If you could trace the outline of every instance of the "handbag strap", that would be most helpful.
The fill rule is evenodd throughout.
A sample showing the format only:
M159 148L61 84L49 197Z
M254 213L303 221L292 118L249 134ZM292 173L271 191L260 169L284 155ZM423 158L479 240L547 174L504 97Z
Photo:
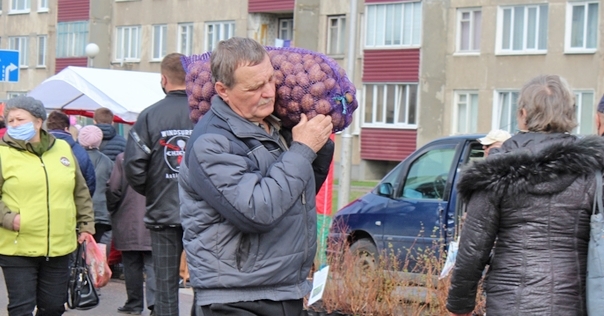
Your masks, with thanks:
M603 187L602 172L601 170L597 170L595 175L596 181L596 194L594 194L594 200L595 200L593 204L592 215L594 215L598 213L602 214L604 210L603 209L603 200L602 202L603 195L603 191L602 193Z

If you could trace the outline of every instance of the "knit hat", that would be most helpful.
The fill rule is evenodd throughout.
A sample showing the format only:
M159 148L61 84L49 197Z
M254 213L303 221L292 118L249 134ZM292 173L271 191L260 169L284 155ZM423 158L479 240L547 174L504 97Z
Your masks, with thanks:
M6 103L4 109L4 117L7 117L8 111L15 109L22 109L27 111L37 118L44 120L46 120L47 116L46 111L41 101L27 96L20 96L15 98L9 99Z
M98 149L102 141L103 137L103 133L101 129L96 126L92 125L88 125L81 128L78 135L78 140L79 144L85 148L94 148Z

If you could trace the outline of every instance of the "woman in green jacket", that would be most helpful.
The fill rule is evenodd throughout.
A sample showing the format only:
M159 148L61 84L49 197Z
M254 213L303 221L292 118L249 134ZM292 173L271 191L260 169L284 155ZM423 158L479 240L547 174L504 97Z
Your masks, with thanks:
M37 316L63 315L69 276L68 257L84 239L86 234L94 234L94 222L91 196L68 142L57 139L41 128L47 112L41 102L30 97L19 97L6 101L4 113L8 130L0 142L0 239L0 266L3 270L9 301L7 309L9 316L31 315L37 305Z

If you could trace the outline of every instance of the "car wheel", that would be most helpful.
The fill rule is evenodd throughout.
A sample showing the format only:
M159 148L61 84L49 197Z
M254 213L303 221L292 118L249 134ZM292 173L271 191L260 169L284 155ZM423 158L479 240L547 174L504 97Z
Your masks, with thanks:
M359 239L350 246L350 251L355 257L355 266L363 271L372 270L377 268L378 264L378 252L376 247L372 241L368 239Z

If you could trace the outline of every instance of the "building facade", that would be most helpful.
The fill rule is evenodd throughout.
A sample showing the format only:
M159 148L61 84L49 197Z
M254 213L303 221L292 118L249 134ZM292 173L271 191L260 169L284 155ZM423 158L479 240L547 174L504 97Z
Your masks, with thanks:
M435 138L454 134L484 132L497 128L513 132L517 129L515 102L522 84L537 74L556 73L566 78L575 91L580 125L575 132L582 134L594 133L593 114L603 89L599 88L603 79L600 18L602 10L599 1L471 0L358 0L355 30L350 29L350 0L122 0L100 1L78 0L0 0L0 49L22 49L26 59L21 66L21 81L17 83L0 83L0 100L27 92L43 80L70 65L154 72L158 72L161 59L168 53L199 54L212 50L218 41L234 36L248 36L265 45L292 45L325 53L346 69L351 31L356 43L352 56L354 68L349 74L358 89L359 108L349 130L353 138L351 179L378 179L417 147ZM101 50L93 59L87 58L84 49L87 43L96 43ZM339 170L341 136L336 136L336 176Z

